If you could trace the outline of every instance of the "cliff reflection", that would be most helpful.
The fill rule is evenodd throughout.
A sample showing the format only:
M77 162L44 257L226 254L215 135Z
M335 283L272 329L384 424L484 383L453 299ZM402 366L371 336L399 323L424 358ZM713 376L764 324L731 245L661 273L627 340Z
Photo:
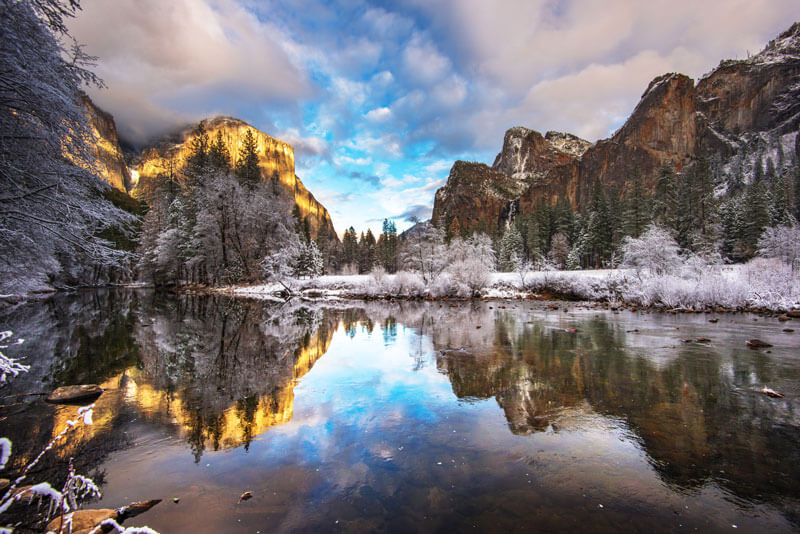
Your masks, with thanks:
M729 346L676 345L668 347L636 347L633 336L608 314L574 320L579 330L571 332L563 326L563 320L476 306L469 308L436 310L435 320L419 309L400 321L414 325L431 337L436 350L435 365L450 379L455 395L464 400L495 398L514 434L522 435L549 430L579 430L590 423L590 417L608 417L624 421L665 481L688 488L715 481L737 495L756 498L768 495L793 495L800 475L800 441L796 403L791 400L774 401L753 391L754 385L766 383L791 386L798 372L782 377L776 371L779 366L764 363L765 354L738 350ZM675 343L666 333L659 332L662 344ZM669 357L653 354L666 349Z
M295 384L328 349L335 325L321 310L311 310L303 307L288 309L263 303L229 299L187 298L154 309L150 314L142 314L136 334L141 356L141 369L129 369L111 381L118 380L125 396L134 397L143 418L156 422L167 422L176 425L191 447L197 460L207 448L215 450L243 445L247 447L253 438L273 426L289 421L292 417Z
M197 461L205 450L217 450L248 445L258 434L292 419L295 381L305 375L328 348L336 324L332 315L298 305L289 307L234 299L201 297L166 298L128 293L123 296L111 292L90 305L65 310L59 299L37 309L38 331L54 330L46 343L32 336L27 348L49 351L47 358L34 362L31 375L18 382L25 387L41 389L38 380L52 387L64 384L98 382L106 391L97 401L93 426L76 428L69 445L57 449L58 459L65 460L90 446L99 450L95 461L124 444L123 431L134 420L137 425L156 424L188 443ZM9 434L22 452L13 457L13 467L21 467L74 417L74 407L52 407L34 399L3 415L28 419L32 424L11 426Z

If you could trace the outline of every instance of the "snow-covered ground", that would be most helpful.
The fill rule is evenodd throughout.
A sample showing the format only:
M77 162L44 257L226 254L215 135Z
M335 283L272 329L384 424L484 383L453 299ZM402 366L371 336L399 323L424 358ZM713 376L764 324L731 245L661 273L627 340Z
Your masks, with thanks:
M633 305L699 309L709 307L742 308L763 307L775 310L782 310L800 307L800 273L792 272L791 267L775 260L758 259L744 265L686 267L673 274L656 276L630 269L569 271L538 271L524 273L492 273L477 295L483 298L512 298L533 296L594 301L624 302ZM361 298L468 297L463 288L445 275L426 285L418 273L401 272L396 274L336 275L286 282L292 290L310 298ZM274 299L284 288L280 283L228 288L229 292L242 296Z

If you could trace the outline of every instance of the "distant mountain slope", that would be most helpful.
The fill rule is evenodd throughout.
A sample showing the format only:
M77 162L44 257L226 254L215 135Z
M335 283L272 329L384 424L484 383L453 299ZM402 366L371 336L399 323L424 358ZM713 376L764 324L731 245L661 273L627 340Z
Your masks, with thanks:
M577 210L587 204L595 180L626 192L637 179L652 193L656 183L658 169L669 163L679 172L687 170L701 157L711 160L717 172L723 172L735 165L752 168L749 146L756 142L766 154L777 155L779 145L785 147L793 144L800 122L800 23L796 23L756 55L744 60L726 60L697 83L686 75L674 73L659 76L650 83L628 120L612 137L591 144L572 135L550 132L544 136L533 130L516 126L506 132L503 147L491 168L483 164L455 162L446 185L436 192L432 221L437 225L449 229L495 231L514 213L531 213L542 200L552 203L565 197Z

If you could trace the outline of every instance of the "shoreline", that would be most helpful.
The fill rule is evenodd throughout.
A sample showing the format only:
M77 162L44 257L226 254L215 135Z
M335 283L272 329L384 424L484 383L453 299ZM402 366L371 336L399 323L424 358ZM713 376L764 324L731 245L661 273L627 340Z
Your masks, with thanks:
M669 313L752 313L777 316L787 314L800 318L800 275L759 271L747 271L741 266L724 266L711 272L680 276L644 277L639 273L627 269L571 271L540 271L525 273L491 273L479 289L473 292L443 276L426 285L416 273L402 272L390 275L326 275L314 278L286 280L282 283L219 286L187 285L158 288L147 284L139 283L76 287L23 295L0 295L0 307L13 307L28 301L42 300L58 294L107 289L148 290L187 294L219 294L234 297L281 301L297 298L312 301L414 301L447 302L502 301L580 302L611 310L654 311ZM766 294L770 298L763 298L759 292Z

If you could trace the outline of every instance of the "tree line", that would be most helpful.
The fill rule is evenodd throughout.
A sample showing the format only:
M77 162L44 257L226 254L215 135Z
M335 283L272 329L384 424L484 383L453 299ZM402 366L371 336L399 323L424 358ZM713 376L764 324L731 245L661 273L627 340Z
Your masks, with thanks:
M293 200L280 188L262 181L256 140L251 129L247 131L234 162L220 130L212 141L201 123L192 141L186 164L181 170L170 164L157 177L146 198L150 208L144 218L139 249L139 264L140 276L156 285L205 284L215 285L257 281L291 275L300 276L309 272L318 273L321 269L321 257L316 245L298 232L300 224L289 224Z
M780 143L773 143L772 155L765 158L766 144L759 136L742 146L725 168L719 159L699 159L683 172L677 172L670 164L659 168L654 191L647 191L638 170L632 171L623 191L595 180L588 205L575 211L568 200L562 197L552 204L543 200L530 213L518 215L495 236L498 270L515 271L521 261L535 265L569 269L617 267L622 259L622 247L626 237L638 238L652 222L671 232L682 251L718 261L741 262L751 259L758 251L759 240L767 229L795 224L800 215L800 135L797 135L792 153L787 156Z

